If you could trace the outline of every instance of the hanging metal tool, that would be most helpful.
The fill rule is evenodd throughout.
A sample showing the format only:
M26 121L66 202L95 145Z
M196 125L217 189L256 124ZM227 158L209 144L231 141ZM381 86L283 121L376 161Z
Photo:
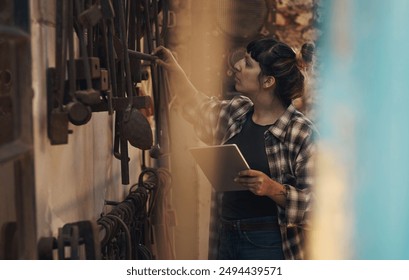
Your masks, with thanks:
M148 54L157 46L163 43L157 21L158 14L167 1L81 0L72 0L68 1L57 1L56 20L56 67L48 69L48 122L50 144L68 144L68 134L73 132L68 129L69 122L75 125L83 125L89 122L93 113L106 111L110 114L115 113L114 156L121 160L122 184L129 184L129 164L128 145L141 149L143 156L143 164L145 168L145 151L150 151L153 145L153 137L159 148L160 134L166 133L160 126L160 79L155 63L156 57ZM149 77L146 70L150 67L154 105L150 95L144 95L139 83ZM77 34L80 50L80 59L74 57L73 34ZM154 137L151 125L146 118L154 114L157 128ZM143 52L141 45L143 41L149 45ZM143 114L139 109L146 109ZM67 44L68 46L68 63L67 60ZM165 11L163 18L167 16Z
M169 163L164 161L163 156L165 155L169 155L169 139L168 135L169 127L168 102L167 91L165 86L166 82L162 70L155 64L151 64L152 89L154 100L155 124L155 143L149 152L151 157L159 160L159 165L169 166ZM151 52L156 48L164 43L164 39L167 29L167 13L168 5L167 1L150 0L144 0L144 14L146 35L148 51ZM160 24L157 16L161 8L163 17L162 24ZM162 125L164 121L167 125Z
M69 89L69 93L71 100L66 106L68 114L68 120L75 125L84 125L91 119L92 113L91 107L79 101L76 96L76 68L74 54L74 40L73 27L74 23L73 4L73 0L66 0L68 4L68 27L66 31L67 32L69 55L68 70L69 84L68 82Z
M106 63L108 70L108 77L111 84L110 88L107 92L107 97L108 111L109 115L112 115L114 111L113 106L113 96L118 97L116 92L117 88L116 76L115 61L115 54L113 48L113 41L112 37L113 27L113 20L115 13L112 5L110 0L101 0L102 19L102 34L104 46L104 51Z
M51 141L51 144L64 144L68 143L68 136L69 132L68 127L68 114L64 107L64 84L66 69L65 65L67 38L67 24L68 2L64 1L57 1L56 6L56 39L55 52L56 56L55 61L56 65L55 68L49 68L47 72L48 86L48 121L48 135Z
M129 58L125 24L125 17L123 5L120 3L118 6L118 12L120 27L120 34L123 51L123 61L125 68L125 75L127 96L129 101L129 104L124 113L123 123L121 131L123 137L129 141L132 146L145 150L151 149L152 143L152 132L151 127L145 116L137 109L133 107L133 91Z
M83 29L78 21L74 21L74 27L76 32L78 36L80 48L81 57L83 64L84 74L86 82L86 89L78 90L75 93L76 97L82 102L86 104L95 104L100 102L100 92L94 89L92 84L91 75L91 71L95 71L98 76L98 70L96 66L95 68L96 63L91 63L92 67L91 69L90 65L90 61L84 35ZM75 8L77 16L78 18L81 13L81 8L79 0L75 0ZM97 59L100 60L97 57L94 61ZM99 69L99 62L98 67Z
M73 132L68 128L69 122L75 125L84 125L91 119L92 111L91 105L101 102L100 96L100 92L108 90L108 71L99 68L99 58L95 57L91 58L87 55L84 37L84 33L77 19L74 19L74 10L76 10L75 15L79 15L81 8L77 0L74 6L73 0L68 1L56 1L56 67L47 69L47 95L48 135L52 145L63 144L68 144L68 134ZM73 28L75 28L80 43L81 51L81 59L74 59L74 51ZM67 63L67 43L69 50L69 59ZM65 80L68 73L68 81Z

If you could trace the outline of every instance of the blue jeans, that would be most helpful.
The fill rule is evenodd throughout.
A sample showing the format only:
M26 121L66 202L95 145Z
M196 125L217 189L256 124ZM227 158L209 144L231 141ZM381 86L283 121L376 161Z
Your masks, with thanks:
M262 230L253 230L245 231L240 228L240 224L258 223L256 224L265 223L277 223L277 217L263 217L259 218L254 218L238 220L234 220L235 228L227 227L222 222L220 229L220 236L218 252L218 259L225 260L280 260L284 259L282 248L282 243L281 234L279 228Z

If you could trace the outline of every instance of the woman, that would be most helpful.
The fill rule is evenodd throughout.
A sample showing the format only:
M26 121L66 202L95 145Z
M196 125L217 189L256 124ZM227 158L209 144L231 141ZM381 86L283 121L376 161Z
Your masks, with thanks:
M264 38L253 41L247 45L245 56L234 65L236 91L241 93L230 100L219 100L201 93L194 87L172 54L168 49L161 47L154 52L159 58L156 63L167 70L170 86L178 95L185 108L186 117L194 126L199 137L208 144L237 144L252 169L240 172L235 180L249 190L243 191L220 193L214 195L215 208L212 214L210 258L227 259L305 259L304 242L304 231L310 209L314 145L313 140L314 129L312 123L292 105L292 100L302 95L304 88L304 77L302 73L306 62L311 61L312 44L305 44L298 56L288 45L270 38Z

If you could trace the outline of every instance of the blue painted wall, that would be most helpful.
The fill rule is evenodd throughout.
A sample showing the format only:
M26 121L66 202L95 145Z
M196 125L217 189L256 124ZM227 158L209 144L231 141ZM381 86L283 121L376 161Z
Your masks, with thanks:
M322 40L318 44L320 77L318 95L318 123L323 141L329 145L339 161L343 164L348 172L347 191L351 198L354 217L350 217L354 224L352 256L357 259L409 259L409 15L409 0L324 0L322 14Z

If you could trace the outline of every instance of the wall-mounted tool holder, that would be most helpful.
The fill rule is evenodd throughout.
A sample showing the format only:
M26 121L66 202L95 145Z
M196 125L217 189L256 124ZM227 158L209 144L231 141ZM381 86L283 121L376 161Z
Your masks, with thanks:
M92 4L91 8L85 9L86 2L69 0L70 1L57 1L56 10L56 66L47 69L48 124L48 134L52 145L68 144L68 136L71 132L69 128L69 123L79 126L87 123L91 118L93 111L108 111L112 115L113 111L126 110L122 105L127 102L129 104L129 99L133 97L133 93L128 96L112 96L113 86L109 76L115 75L116 59L110 59L114 66L110 70L102 67L99 60L107 60L108 52L101 51L98 57L88 55L103 46L96 45L101 42L100 38L87 37L88 42L84 41L87 33L92 33L99 25L105 15L109 17L115 15L110 1L102 1L105 5ZM151 107L151 101L149 96L136 97L131 106L138 109ZM80 58L74 58L74 36L78 39L79 44ZM104 67L110 66L105 62ZM110 54L115 57L115 52Z
M61 260L72 259L102 259L109 260L154 259L156 241L153 232L153 227L157 221L155 215L156 204L164 205L163 192L169 187L170 173L165 169L148 168L139 174L138 183L130 187L129 192L123 201L105 201L105 206L109 207L109 211L104 211L95 223L87 220L68 223L58 229L58 237L41 237L37 243L38 259L43 260L51 260L57 258Z
M68 127L72 124L78 126L84 125L90 121L93 112L107 111L110 115L115 113L114 156L121 161L122 183L129 184L128 144L144 151L153 148L153 133L146 112L154 112L155 124L159 124L159 83L158 68L155 63L156 57L148 54L156 47L162 44L166 28L167 12L164 12L163 24L159 28L158 15L168 7L167 0L143 0L137 1L115 0L67 0L56 2L56 52L55 67L47 68L48 126L48 135L52 145L67 144L69 135L73 131ZM139 84L146 79L152 79L152 95L142 95ZM140 109L145 109L145 113L141 113ZM142 42L147 46L143 49Z
M55 254L59 260L78 260L82 259L93 260L97 260L101 259L101 244L99 238L99 233L98 226L94 223L88 220L84 220L66 224L62 227L58 229L58 237L44 237L40 238L37 245L38 259L43 260L51 260L55 259Z

